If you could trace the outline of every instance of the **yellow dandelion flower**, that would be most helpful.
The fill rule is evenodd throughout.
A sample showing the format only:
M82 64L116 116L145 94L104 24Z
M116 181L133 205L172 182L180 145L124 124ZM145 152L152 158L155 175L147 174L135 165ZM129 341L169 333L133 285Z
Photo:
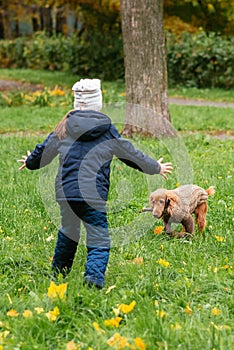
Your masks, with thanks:
M146 346L144 342L141 338L138 337L134 339L134 341L135 345L138 350L146 350Z
M163 231L163 226L157 226L154 230L154 234L158 235L162 233Z
M166 312L162 310L156 310L156 315L161 318L163 318L167 316Z
M97 322L93 322L93 326L98 333L106 334L105 333L105 331L101 328Z
M155 300L154 303L155 307L157 307L158 309L159 305L159 304L157 300Z
M126 92L122 92L121 91L120 96L125 97L126 96Z
M26 318L30 318L34 315L33 314L31 310L25 310L23 313L23 317Z
M39 314L40 314L44 312L44 309L40 307L35 307L34 309L38 315Z
M48 289L48 293L47 294L49 298L58 298L63 299L65 298L65 294L67 290L67 287L68 283L63 283L59 285L57 285L52 281Z
M120 323L122 319L122 317L118 317L114 318L108 319L104 321L104 325L110 327L114 327L118 328Z
M216 308L215 306L212 310L212 315L215 316L219 316L221 314L221 310Z
M55 321L59 315L60 313L59 309L60 308L56 307L52 310L51 310L47 313L46 314L46 315L50 322L51 321Z
M160 259L156 261L158 264L164 267L169 267L170 265L170 263L169 262L165 260L160 258Z
M188 304L184 310L184 312L188 314L189 315L193 314L192 313L192 310Z
M12 317L18 317L19 315L19 314L16 310L12 309L7 312L7 316Z
M216 235L215 236L216 240L219 242L226 242L226 241L225 237L220 236Z
M119 308L119 310L125 314L127 314L133 310L136 304L136 301L135 300L133 301L128 305L126 304L120 304L118 308Z
M122 337L119 333L115 333L108 341L107 339L107 344L111 346L117 348L115 349L121 350L128 346L129 346L128 342L126 337Z

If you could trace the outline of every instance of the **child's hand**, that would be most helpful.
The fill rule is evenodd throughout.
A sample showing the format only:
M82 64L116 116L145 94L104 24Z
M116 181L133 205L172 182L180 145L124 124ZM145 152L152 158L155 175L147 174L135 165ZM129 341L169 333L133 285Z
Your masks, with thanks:
M160 158L158 161L158 163L159 163L161 167L160 174L161 176L162 174L163 178L167 179L167 175L165 174L171 174L171 173L173 169L172 164L170 163L162 163L163 159L164 158Z
M28 155L29 157L31 153L28 149L27 154L27 156L22 156L22 159L16 161L19 163L23 163L23 164L19 169L19 170L23 170L26 166L26 161L28 157Z

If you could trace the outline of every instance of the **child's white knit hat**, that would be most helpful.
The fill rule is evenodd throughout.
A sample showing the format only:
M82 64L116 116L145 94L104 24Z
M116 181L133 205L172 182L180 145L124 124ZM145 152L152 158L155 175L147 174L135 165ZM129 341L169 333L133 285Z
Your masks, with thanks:
M101 81L98 79L80 79L82 80L76 82L73 86L72 89L74 92L74 109L83 109L87 110L87 109L99 111L102 109L102 102Z

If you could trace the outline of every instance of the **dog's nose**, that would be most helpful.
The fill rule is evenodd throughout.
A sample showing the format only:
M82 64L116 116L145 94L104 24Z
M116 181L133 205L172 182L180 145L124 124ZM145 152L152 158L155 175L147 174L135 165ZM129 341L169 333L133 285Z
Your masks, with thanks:
M155 218L159 218L159 215L158 214L153 212L153 217Z

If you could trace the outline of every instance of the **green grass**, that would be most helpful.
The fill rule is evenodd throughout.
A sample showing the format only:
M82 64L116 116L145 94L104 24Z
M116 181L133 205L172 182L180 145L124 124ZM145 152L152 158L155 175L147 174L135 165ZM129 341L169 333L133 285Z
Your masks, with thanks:
M52 278L50 269L59 221L59 217L53 217L52 212L56 214L57 208L53 200L53 177L47 169L33 172L27 170L19 172L16 160L41 141L60 119L68 106L43 107L22 106L1 108L1 126L0 145L1 149L0 234L1 243L0 278L0 343L4 350L22 349L65 350L72 339L79 349L107 350L113 348L106 343L116 333L127 338L130 345L138 337L143 340L148 350L180 349L197 350L228 350L233 348L234 341L233 266L233 233L234 215L233 182L234 170L233 165L234 139L220 140L208 135L203 135L204 130L227 130L233 128L229 109L173 106L171 112L174 125L181 130L194 130L192 134L182 134L181 143L134 138L135 145L157 159L162 156L173 162L175 170L166 183L157 176L146 176L127 167L117 160L113 160L112 167L109 212L110 231L115 235L112 239L115 244L111 252L106 279L106 287L101 291L86 288L83 284L83 275L86 258L86 250L84 244L79 246L73 268L69 276L57 283L69 283L65 300L51 299L46 295ZM201 237L197 232L192 241L169 239L164 235L154 235L154 228L163 223L153 219L149 213L138 214L142 207L147 205L149 192L162 185L173 188L182 176L188 172L191 161L193 182L204 187L216 186L216 194L209 199L209 209L207 217L207 228ZM130 304L133 300L137 301L135 307L129 314L124 315L118 328L109 328L103 321L115 317L113 310L119 303ZM61 312L55 322L49 321L46 314L57 306ZM6 315L12 308L20 314L15 318ZM32 318L24 318L23 313L26 309L32 312ZM158 263L159 258L169 262L166 268ZM44 310L40 315L34 310L39 306ZM96 321L102 330L98 332L93 325ZM126 239L126 245L119 246L120 239ZM186 158L180 155L181 150L186 154ZM115 87L109 83L114 95ZM114 120L119 114L114 111ZM45 185L50 186L50 194Z

